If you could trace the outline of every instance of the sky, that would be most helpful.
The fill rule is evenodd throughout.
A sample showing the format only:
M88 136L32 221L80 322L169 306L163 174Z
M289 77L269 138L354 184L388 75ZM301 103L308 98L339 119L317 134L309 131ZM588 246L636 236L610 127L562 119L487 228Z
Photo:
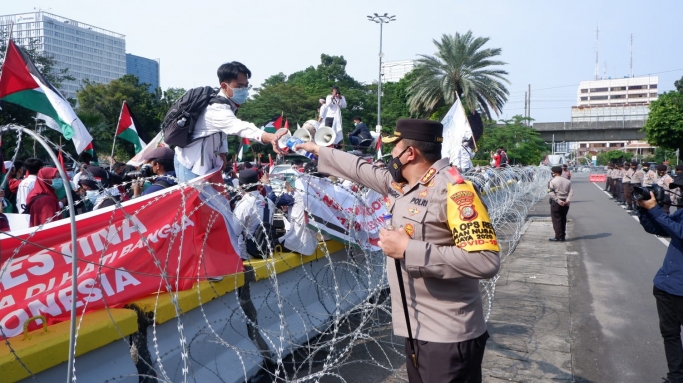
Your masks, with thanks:
M683 77L683 41L679 25L683 7L683 1L673 0L634 1L590 0L563 1L535 0L443 0L383 0L301 1L269 0L228 1L204 0L122 0L112 1L90 0L0 0L0 14L25 13L40 8L54 14L126 35L126 52L161 61L161 88L217 85L216 70L221 63L235 60L246 64L253 73L251 81L255 87L271 75L281 72L288 74L319 64L321 53L344 56L347 61L347 73L359 81L368 83L378 80L379 25L368 21L366 16L374 13L396 15L396 21L384 26L383 39L384 61L416 59L420 54L431 55L437 51L432 41L446 34L464 33L471 29L474 35L491 38L486 47L502 49L501 60L507 63L510 96L499 119L523 113L525 91L531 86L531 117L538 122L570 121L570 107L575 104L579 81L593 80L595 68L595 28L600 26L599 53L600 76L618 78L629 76L629 40L633 33L633 75L659 75L659 93L672 90L674 81Z

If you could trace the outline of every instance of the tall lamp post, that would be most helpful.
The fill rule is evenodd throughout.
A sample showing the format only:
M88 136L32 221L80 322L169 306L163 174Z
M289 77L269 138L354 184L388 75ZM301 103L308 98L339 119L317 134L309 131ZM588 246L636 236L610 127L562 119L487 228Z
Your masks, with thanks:
M378 91L378 103L377 120L377 124L376 129L379 131L381 128L381 89L382 81L381 77L382 73L382 60L383 56L382 49L382 38L383 24L387 24L392 21L396 21L395 15L389 16L387 12L383 15L379 15L375 12L373 16L367 16L368 20L380 24L380 39L379 62Z

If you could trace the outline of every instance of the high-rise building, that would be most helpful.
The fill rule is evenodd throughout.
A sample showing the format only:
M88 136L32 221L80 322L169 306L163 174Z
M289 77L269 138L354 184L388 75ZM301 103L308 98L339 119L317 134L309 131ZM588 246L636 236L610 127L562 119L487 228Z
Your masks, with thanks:
M159 76L160 69L158 61L127 53L126 56L126 74L131 74L137 76L141 83L150 84L149 89L150 92L154 92L157 87L159 87Z
M67 73L76 80L66 80L62 82L60 90L66 98L75 98L77 90L81 88L84 80L88 80L96 83L107 83L124 75L126 71L125 36L121 34L69 19L43 11L37 11L29 13L0 16L0 29L9 30L9 24L14 23L12 34L12 38L18 45L25 46L33 45L37 52L52 56L55 60L55 72L68 68Z
M642 77L632 77L581 82L577 91L577 105L572 107L571 114L573 122L589 121L626 120L645 120L649 112L649 102L656 100L658 96L658 76L644 76Z
M383 62L381 66L383 78L382 79L383 82L398 82L408 73L415 67L416 63L414 60L403 60L401 61Z

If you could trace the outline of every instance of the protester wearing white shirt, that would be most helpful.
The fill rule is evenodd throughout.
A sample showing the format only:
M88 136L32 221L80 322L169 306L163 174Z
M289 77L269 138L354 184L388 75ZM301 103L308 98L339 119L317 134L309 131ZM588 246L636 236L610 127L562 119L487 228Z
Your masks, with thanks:
M224 168L227 162L227 135L236 135L250 140L273 145L274 151L280 152L276 141L287 132L284 128L273 134L262 131L253 124L236 118L236 113L240 105L244 103L248 98L250 86L248 80L251 76L250 69L238 62L232 62L221 65L217 71L220 84L219 97L224 97L229 100L229 104L215 103L210 105L201 113L196 122L192 138L193 142L184 148L176 147L174 164L177 176L180 182L185 182L198 176L206 174L214 168Z
M241 199L234 208L233 227L238 238L238 251L241 258L247 260L251 258L247 251L246 238L245 233L255 233L258 226L265 220L272 224L274 212L276 208L274 203L261 195L257 183L259 182L258 173L254 170L250 169L240 170L239 179L239 185L247 189ZM269 216L264 218L264 211L267 202L269 209ZM270 246L274 247L275 243Z
M332 94L327 96L326 103L325 118L323 119L324 125L332 128L336 133L336 137L334 143L336 145L343 140L343 131L341 109L348 107L344 96L339 91L339 86L332 86Z
M326 100L321 98L319 101L320 106L319 109L319 113L318 122L323 122L325 118L327 108L326 101Z
M23 213L26 203L27 197L30 192L34 187L37 179L37 173L44 165L42 161L36 158L31 158L26 160L24 164L29 174L27 177L22 180L18 187L17 194L17 209L19 213Z

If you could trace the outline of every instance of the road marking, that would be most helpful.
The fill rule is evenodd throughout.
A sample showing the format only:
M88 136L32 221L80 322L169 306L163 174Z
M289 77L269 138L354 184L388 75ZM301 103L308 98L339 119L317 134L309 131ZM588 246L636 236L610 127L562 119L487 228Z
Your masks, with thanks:
M668 247L670 243L671 242L665 239L665 238L654 235L652 236L654 236L661 242L666 246ZM595 182L590 182L592 183L607 195L611 198L611 195ZM634 218L637 222L639 222L639 218L634 215L630 217ZM620 206L624 209L626 209L626 207L624 206L618 205Z

